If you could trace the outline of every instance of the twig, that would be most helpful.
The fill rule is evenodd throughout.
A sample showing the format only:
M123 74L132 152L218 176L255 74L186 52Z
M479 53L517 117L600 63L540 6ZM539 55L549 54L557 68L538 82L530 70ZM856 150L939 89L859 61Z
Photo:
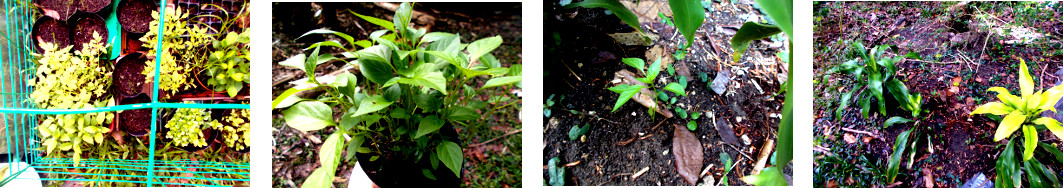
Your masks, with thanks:
M842 127L841 126L841 130L861 134L865 134L869 136L873 137L880 140L884 140L876 134L866 131L853 129Z
M730 147L735 150L741 155L752 161L753 159L752 157L744 153L745 152L732 145L728 144L726 145L730 146Z
M476 147L481 146L494 141L503 137L522 132L522 129L517 129L519 130L512 131L507 133L503 135L489 140L484 142L471 145L468 147Z
M576 77L579 81L582 81L582 78L578 76L579 75L575 73L566 63L562 62L563 65L569 70L572 75ZM573 88L575 88L574 86Z
M918 62L926 63L937 64L954 64L961 63L956 61L948 62L939 62L929 61L914 59L908 59L909 61Z

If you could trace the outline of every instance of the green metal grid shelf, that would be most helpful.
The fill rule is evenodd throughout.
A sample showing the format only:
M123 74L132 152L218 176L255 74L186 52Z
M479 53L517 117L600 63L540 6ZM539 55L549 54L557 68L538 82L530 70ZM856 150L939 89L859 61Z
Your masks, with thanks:
M149 103L122 105L97 108L60 110L52 109L41 109L31 102L29 95L34 89L25 81L33 78L36 66L32 60L33 40L30 35L35 17L41 15L33 10L32 0L2 0L4 28L0 28L1 35L0 48L4 53L0 55L0 113L3 120L8 159L8 167L0 181L0 186L17 179L18 175L30 168L48 176L32 180L69 182L81 182L91 185L102 182L121 183L131 183L135 186L230 186L237 182L248 185L250 165L246 162L227 162L234 159L219 159L224 161L201 161L182 159L174 159L158 155L162 153L174 153L175 149L163 142L156 143L157 126L160 109L183 108L226 109L250 109L250 104L191 104L158 102L160 63L156 60L154 90ZM147 156L125 157L141 159L111 159L83 158L75 165L74 159L42 156L41 143L36 127L39 121L39 115L80 114L102 112L112 112L135 109L151 109L151 129L145 144ZM119 42L115 42L120 29L114 15L119 0L113 0L110 16L106 16L108 28L112 34L108 43L113 45L112 51L120 51ZM160 18L165 16L165 6L159 6ZM135 140L129 140L127 146L137 144ZM157 39L158 46L162 46L162 39ZM160 5L168 4L166 0L161 0ZM198 156L185 151L184 155ZM137 149L136 145L126 149ZM159 49L156 56L161 56Z

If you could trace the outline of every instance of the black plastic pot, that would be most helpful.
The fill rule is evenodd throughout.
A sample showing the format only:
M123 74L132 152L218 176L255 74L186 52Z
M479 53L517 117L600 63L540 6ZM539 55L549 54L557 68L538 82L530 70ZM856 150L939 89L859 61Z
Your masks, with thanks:
M147 94L144 92L146 76L141 73L146 67L145 61L148 59L141 53L135 52L119 57L116 62L115 70L112 76L114 77L114 82L113 86L121 97L133 97L142 94Z
M39 0L34 3L41 9L41 13L50 17L63 21L65 21L70 18L73 14L77 12L77 2L72 0Z
M121 127L123 131L133 136L138 137L149 134L151 123L151 109L138 109L136 110L126 110L118 113L117 122L119 122L117 126ZM135 104L148 103L152 100L145 94L141 94L136 96L128 98L120 98L118 102L122 105L129 104Z
M424 155L421 160L414 162L406 160L392 160L387 157L382 156L375 161L368 160L373 156L368 154L358 153L356 157L362 168L375 185L385 188L392 187L459 187L461 183L461 177L456 176L441 162L436 170L431 171L435 176L436 180L427 179L424 175L421 169L431 169L430 157ZM440 133L450 138L450 142L461 143L458 139L457 134L453 127L449 123L439 129ZM388 149L384 155L391 153ZM383 147L391 147L384 143ZM403 156L396 158L405 158Z
M102 42L106 43L109 33L107 29L103 18L96 14L82 13L73 18L74 28L72 34L73 38L72 41L74 45L74 50L79 51L82 49L83 45L89 42L93 39L93 33L95 32L100 35Z
M44 52L43 48L40 47L40 43L44 42L56 44L60 50L61 49L67 46L71 45L70 28L65 22L46 16L37 19L33 26L33 30L31 32L31 37L34 42L35 49L40 53Z
M148 32L150 23L153 19L152 15L152 11L158 11L158 2L150 0L123 0L118 4L117 16L118 20L124 31L135 33L143 33Z

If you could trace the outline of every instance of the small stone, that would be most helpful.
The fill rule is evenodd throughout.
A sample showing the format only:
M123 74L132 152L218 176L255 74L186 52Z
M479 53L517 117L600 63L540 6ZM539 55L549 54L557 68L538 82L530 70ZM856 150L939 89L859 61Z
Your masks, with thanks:
M632 116L636 116L636 112L632 112L631 114Z
M730 74L731 76L730 70L726 69L724 69L719 72L718 72L716 76L713 80L711 85L710 86L713 90L715 92L722 95L725 92L730 81Z
M741 135L741 139L744 145L749 145L751 144L751 140L747 135L743 135L742 137Z
M715 181L714 176L710 175L706 175L706 176L702 178L702 186L713 186L715 185Z
M667 155L668 154L670 150L667 149L663 151L662 155Z

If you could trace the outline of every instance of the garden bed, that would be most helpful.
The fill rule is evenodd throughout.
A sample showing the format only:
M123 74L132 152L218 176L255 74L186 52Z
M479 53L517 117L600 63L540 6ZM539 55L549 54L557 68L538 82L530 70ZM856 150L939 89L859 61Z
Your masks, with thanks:
M897 103L887 103L889 115L877 114L869 118L863 118L855 101L841 101L841 93L856 90L852 77L847 74L827 72L832 68L849 59L845 57L852 42L863 42L868 48L878 45L897 45L897 56L910 52L918 53L922 60L910 59L897 63L899 70L896 76L907 85L912 93L921 93L928 116L920 124L924 133L930 135L932 155L924 146L914 157L916 161L911 169L902 167L896 181L903 186L935 185L941 187L957 187L980 172L991 179L997 179L994 166L1005 142L993 142L993 136L1000 121L981 115L969 115L977 106L993 101L1000 101L987 88L999 86L1018 91L1018 57L1026 60L1040 90L1059 84L1060 57L1058 37L1049 37L1026 44L1005 42L1014 39L1011 35L996 34L992 29L1002 27L1028 27L1055 36L1059 36L1059 20L1051 21L1041 16L1060 15L1059 9L1053 10L1043 4L974 2L970 3L940 2L822 2L815 5L814 81L815 180L816 187L885 185L884 170L897 136L913 126L910 122L882 129L882 122L891 116L901 116L909 113L893 107ZM1043 131L1039 136L1046 143L1059 143L1058 139ZM834 110L842 103L854 103L837 118ZM926 136L919 136L920 142L927 142ZM984 15L988 20L978 18Z
M676 101L667 105L702 114L693 132L703 151L702 169L698 169L698 183L703 184L705 175L718 181L724 176L720 153L726 153L737 163L727 176L729 185L745 185L741 178L751 172L765 141L775 139L784 98L779 89L786 74L786 64L774 54L785 50L777 46L772 48L771 43L786 43L778 40L754 41L740 62L734 62L729 42L735 30L748 20L765 17L753 5L745 3L733 4L711 2L705 21L698 30L692 49L680 60L675 60L675 50L686 42L673 26L662 23L657 10L667 11L666 16L671 14L665 2L643 2L632 9L639 18L644 31L657 37L650 46L624 45L607 34L636 32L635 30L600 8L582 8L564 9L555 2L548 2L545 31L546 46L545 53L544 97L556 104L545 109L551 115L544 117L543 162L555 157L568 169L567 185L690 185L677 173L673 148L673 132L678 131L689 131L686 126L690 120L677 115L672 118L664 118L661 114L649 115L645 106L630 100L614 112L610 112L618 97L618 93L605 89L613 86L614 73L622 69L635 70L621 62L621 58L640 58L649 63L662 56L662 66L686 67L677 69L675 75L670 75L663 67L658 79L676 83L683 71L690 74L685 96L669 93ZM724 71L731 73L725 96L711 90L709 82ZM736 139L734 143L727 143L714 126L718 124L730 126ZM572 127L590 125L589 132L575 140L570 140L569 132ZM701 79L699 74L705 74L707 79Z

